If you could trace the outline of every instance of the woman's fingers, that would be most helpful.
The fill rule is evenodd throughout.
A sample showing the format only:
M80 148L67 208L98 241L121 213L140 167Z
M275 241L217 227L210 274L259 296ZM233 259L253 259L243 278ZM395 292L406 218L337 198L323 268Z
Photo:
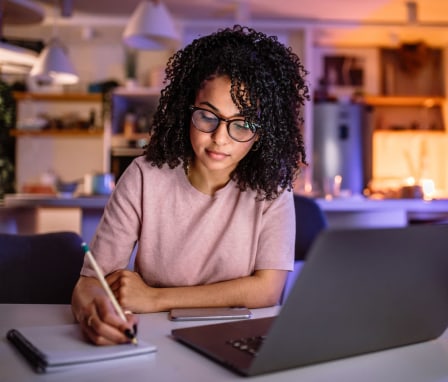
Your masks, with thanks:
M136 325L136 320L134 315L127 315L127 321L123 321L121 317L116 313L113 306L107 298L101 298L99 299L95 299L89 307L88 312L80 322L84 333L90 341L98 345L109 345L129 342L132 340L134 331L134 325Z

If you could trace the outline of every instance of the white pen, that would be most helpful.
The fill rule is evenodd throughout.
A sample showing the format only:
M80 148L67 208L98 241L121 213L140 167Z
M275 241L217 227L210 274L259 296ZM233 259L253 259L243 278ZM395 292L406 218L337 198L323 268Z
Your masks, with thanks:
M100 282L103 288L106 292L115 309L117 313L122 319L122 320L126 322L126 317L122 309L111 290L106 280L102 271L96 261L87 244L84 241L81 245L90 262L93 267L98 279ZM130 332L132 337L131 339L133 344L137 345L137 339L134 333Z

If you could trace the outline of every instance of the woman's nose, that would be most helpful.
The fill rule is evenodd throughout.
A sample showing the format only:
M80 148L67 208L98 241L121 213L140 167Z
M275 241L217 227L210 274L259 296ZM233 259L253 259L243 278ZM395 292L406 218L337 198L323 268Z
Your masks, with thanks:
M212 138L215 143L221 145L227 143L231 138L228 133L227 128L226 122L221 120L217 128L212 134Z

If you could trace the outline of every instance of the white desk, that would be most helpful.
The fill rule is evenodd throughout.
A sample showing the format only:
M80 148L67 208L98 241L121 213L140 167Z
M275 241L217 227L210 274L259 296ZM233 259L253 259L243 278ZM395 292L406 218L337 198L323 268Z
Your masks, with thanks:
M6 340L5 335L8 329L19 326L69 323L73 322L69 306L59 305L15 305L5 304L0 306L0 382L55 381L61 382L80 381L134 382L145 381L157 382L162 381L170 382L177 381L212 382L243 380L249 380L233 373L170 338L171 329L182 326L204 324L204 322L196 323L176 323L168 321L166 313L140 315L139 337L159 347L156 353L131 359L99 363L81 366L73 369L40 375L34 373L28 365ZM358 382L388 382L403 381L407 382L448 381L448 332L441 338L434 341L357 357L250 378L255 381L274 381L327 382L331 381ZM254 310L255 317L269 316L276 313L276 308Z

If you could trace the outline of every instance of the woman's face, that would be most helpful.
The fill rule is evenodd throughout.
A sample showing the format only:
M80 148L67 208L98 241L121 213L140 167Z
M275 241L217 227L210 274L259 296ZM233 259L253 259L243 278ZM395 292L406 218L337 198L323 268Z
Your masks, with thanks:
M235 169L239 162L250 150L257 139L257 136L247 142L238 142L231 138L228 133L226 123L221 121L217 129L211 133L202 132L195 128L192 122L190 122L190 139L195 155L194 166L198 166L211 172L219 172L223 175L229 176L231 172ZM234 104L230 95L231 82L227 76L218 76L206 81L205 85L199 91L195 100L194 106L208 110L225 119L243 118L235 104Z

